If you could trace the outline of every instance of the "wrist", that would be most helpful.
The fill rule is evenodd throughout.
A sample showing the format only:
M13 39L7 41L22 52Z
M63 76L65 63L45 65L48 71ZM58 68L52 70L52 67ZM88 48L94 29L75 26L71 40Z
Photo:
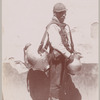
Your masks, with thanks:
M65 53L65 55L68 59L71 55L71 53Z

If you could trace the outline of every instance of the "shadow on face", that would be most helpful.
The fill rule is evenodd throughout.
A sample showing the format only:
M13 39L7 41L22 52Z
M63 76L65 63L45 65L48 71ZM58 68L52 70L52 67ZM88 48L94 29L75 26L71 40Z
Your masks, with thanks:
M66 15L66 11L61 11L63 12L55 12L55 14L59 21L62 23L64 22Z

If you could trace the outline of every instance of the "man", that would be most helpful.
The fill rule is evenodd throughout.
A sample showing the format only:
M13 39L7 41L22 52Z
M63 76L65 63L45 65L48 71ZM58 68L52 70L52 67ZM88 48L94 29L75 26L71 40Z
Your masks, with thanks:
M67 10L64 4L60 3L58 3L54 5L53 12L54 15L51 22L48 25L46 29L46 31L41 42L41 44L38 50L39 53L43 52L44 50L48 48L49 45L50 49L49 53L50 53L48 57L50 68L50 99L53 100L81 100L81 96L78 90L79 89L76 89L72 81L71 77L67 68L68 67L65 67L68 63L73 61L74 57L73 53L74 54L75 53L74 48L74 47L71 35L69 26L66 24L64 22L66 15ZM64 62L68 61L67 62L67 63ZM44 43L45 41L45 45Z

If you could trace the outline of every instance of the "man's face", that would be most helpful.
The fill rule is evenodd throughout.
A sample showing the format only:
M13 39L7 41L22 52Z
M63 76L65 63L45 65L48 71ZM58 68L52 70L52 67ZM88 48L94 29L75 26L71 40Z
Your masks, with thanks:
M61 11L63 12L56 12L56 16L60 22L61 23L63 23L65 19L66 15L66 11Z

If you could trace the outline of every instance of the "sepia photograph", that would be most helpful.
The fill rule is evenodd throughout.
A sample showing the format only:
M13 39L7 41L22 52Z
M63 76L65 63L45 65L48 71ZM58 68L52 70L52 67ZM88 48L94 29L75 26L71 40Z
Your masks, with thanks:
M99 59L99 0L40 0L2 0L2 100L99 100Z

